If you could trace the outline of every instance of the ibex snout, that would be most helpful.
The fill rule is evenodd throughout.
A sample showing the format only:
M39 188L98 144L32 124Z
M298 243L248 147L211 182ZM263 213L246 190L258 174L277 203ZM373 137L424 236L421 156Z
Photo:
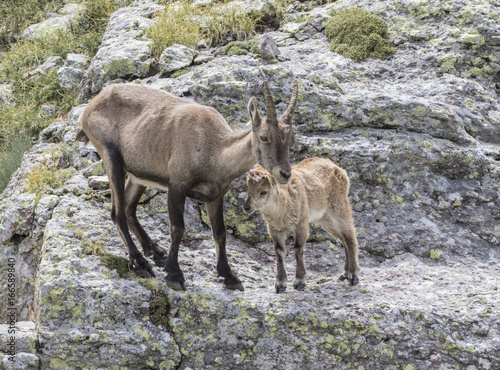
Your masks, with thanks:
M273 168L272 174L275 181L279 184L288 184L291 178L291 169L290 165L286 166L277 166L274 170Z
M289 181L291 176L291 172L283 171L285 170L280 170L280 174L282 178L287 182Z
M255 210L253 206L252 208L252 204L250 196L247 196L243 207L245 212L245 213L250 214L254 212Z

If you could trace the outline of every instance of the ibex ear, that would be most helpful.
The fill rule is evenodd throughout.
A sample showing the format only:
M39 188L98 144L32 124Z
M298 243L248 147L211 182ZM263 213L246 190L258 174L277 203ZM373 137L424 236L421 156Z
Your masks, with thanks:
M261 122L261 117L257 107L257 102L255 98L256 97L252 97L249 102L248 105L248 111L250 115L252 121L252 125L256 128L260 126Z

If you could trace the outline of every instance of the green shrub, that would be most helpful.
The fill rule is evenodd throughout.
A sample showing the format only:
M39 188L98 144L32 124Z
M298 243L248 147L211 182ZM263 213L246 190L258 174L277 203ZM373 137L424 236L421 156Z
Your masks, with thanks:
M217 4L207 8L202 29L203 36L208 43L213 46L226 44L229 38L232 38L240 41L245 40L254 34L255 28L259 18L256 18L242 11L238 3L225 2L227 3L220 5Z
M71 30L72 33L77 36L81 49L87 54L92 57L96 54L100 45L111 14L120 8L130 4L130 0L86 0L84 3L85 9L76 22L72 25Z
M327 23L325 28L327 37L331 40L330 49L346 57L361 61L369 57L383 59L388 55L394 53L395 49L387 38L387 25L381 18L371 13L361 9L347 9L332 12L332 17Z
M76 95L65 92L59 82L58 76L56 70L46 75L37 76L29 80L26 86L28 90L29 99L36 103L37 108L46 103L55 103L57 107L62 113L66 113L75 105Z

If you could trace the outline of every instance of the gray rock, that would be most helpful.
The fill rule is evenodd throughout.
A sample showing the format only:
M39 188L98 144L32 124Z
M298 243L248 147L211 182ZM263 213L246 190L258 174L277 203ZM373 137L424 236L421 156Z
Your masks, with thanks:
M198 54L193 60L193 64L196 65L206 63L214 59L214 56L212 55L202 54Z
M40 74L47 74L55 70L60 68L64 64L64 60L61 57L57 56L52 56L48 58L47 58L43 64L42 64L34 70L28 73L28 77L35 76L33 75Z
M11 356L4 356L1 363L5 366L4 369L9 370L34 370L39 369L40 364L40 360L36 354L30 353L16 353L13 357L13 362Z
M263 59L270 60L275 59L280 55L280 51L275 41L272 37L267 34L265 34L259 37L259 48L260 54Z
M66 67L70 67L78 69L84 69L87 65L88 61L88 57L84 54L80 54L68 53L66 58L65 65Z
M12 85L8 84L0 84L0 103L10 103L10 101L12 93Z
M257 0L255 1L250 1L248 5L247 12L252 16L259 19L259 23L275 25L277 23L276 16L276 7L274 2L267 0Z
M89 186L91 189L98 190L104 190L109 188L109 180L107 176L90 176L88 182L89 180Z
M40 116L54 116L57 112L57 107L53 105L45 105L47 104L40 106Z
M57 14L39 23L31 25L27 29L23 31L22 36L29 39L44 38L52 35L59 31L68 31L72 21L77 19L85 8L85 6L81 4L67 4L59 10Z
M133 77L144 77L148 75L152 61L150 55L151 41L145 37L144 29L152 23L151 16L162 7L150 1L134 2L130 7L119 9L111 15L102 43L96 55L92 60L85 79L82 83L80 96L78 100L83 103L102 89L105 84L118 79Z
M40 134L40 142L45 143L53 143L60 142L62 138L63 133L65 130L67 126L65 123L54 123L43 130Z
M84 76L84 70L78 69L71 67L62 67L57 71L59 83L64 90L69 93L73 93L77 92L80 84Z
M164 50L161 55L158 64L162 73L169 73L183 68L191 65L193 61L197 54L195 50L189 48L183 45L172 45Z

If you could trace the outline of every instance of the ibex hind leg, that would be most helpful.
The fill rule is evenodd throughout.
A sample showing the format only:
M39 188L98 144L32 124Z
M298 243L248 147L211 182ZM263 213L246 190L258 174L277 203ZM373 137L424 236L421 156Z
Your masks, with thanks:
M140 276L146 277L155 275L151 267L146 259L137 248L133 241L129 231L125 208L125 173L123 170L123 163L121 155L117 149L108 149L105 153L101 154L104 166L108 175L112 197L112 208L111 217L117 228L123 241L127 247L130 261L131 268Z
M358 272L359 272L358 257L358 245L354 229L350 230L343 230L338 222L333 218L329 216L326 216L318 222L322 228L330 234L340 239L341 242L344 248L345 255L344 272L338 279L342 281L347 280L351 285L355 285L359 283Z
M166 263L168 251L160 246L149 237L139 222L136 215L137 205L146 188L145 186L133 182L133 181L130 177L127 181L125 188L125 194L126 210L127 222L130 229L138 239L142 247L146 257L153 256L154 263L158 266L164 267Z
M224 224L223 211L223 197L221 197L214 202L206 203L206 207L211 226L216 247L217 261L217 273L224 278L224 284L227 289L244 291L243 285L240 280L232 271L228 262L226 248L226 229Z
M354 229L343 232L339 237L341 240L344 247L345 255L344 273L338 279L342 281L346 280L353 286L359 284L359 279L358 274L359 274L358 251L358 245Z

